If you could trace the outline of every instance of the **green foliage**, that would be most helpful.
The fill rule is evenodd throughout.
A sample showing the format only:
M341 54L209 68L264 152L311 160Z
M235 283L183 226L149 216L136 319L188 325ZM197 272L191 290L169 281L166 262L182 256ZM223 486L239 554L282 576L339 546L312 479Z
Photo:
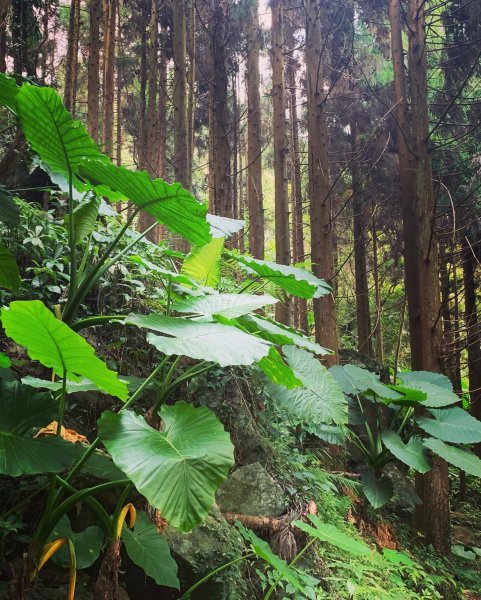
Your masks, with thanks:
M58 415L58 402L47 393L36 394L32 388L23 386L17 382L7 382L0 379L0 473L14 477L27 474L60 472L71 464L78 454L74 445L66 442L59 437L45 438L32 438L33 428L45 427Z
M425 454L423 442L421 438L413 436L405 445L398 433L391 430L387 430L382 433L382 441L389 451L399 460L420 473L426 473L431 467Z
M431 409L430 412L436 418L418 417L416 420L417 424L426 432L446 442L461 443L472 443L481 442L481 423L464 410L458 407L453 408L439 409Z
M203 246L194 247L187 256L182 265L181 273L188 276L201 285L207 287L216 288L220 281L220 264L222 253L224 246L224 238L218 237Z
M292 524L309 534L310 537L315 537L322 541L333 545L342 550L352 554L361 555L368 555L372 552L365 544L348 535L335 526L321 521L317 515L308 515L313 527L301 521L294 521Z
M122 532L122 538L125 544L126 550L128 555L132 561L143 569L146 574L151 577L159 585L175 588L179 590L179 581L177 575L177 565L171 555L165 536L159 534L156 527L148 518L144 512L137 512L136 520L133 532L124 524Z
M73 532L69 517L64 515L57 523L51 533L50 542L60 537L65 537L71 540L75 549L76 564L76 568L80 570L85 569L93 565L99 556L104 542L104 534L101 528L95 525L87 527L84 531L78 532ZM64 568L68 568L69 564L69 559L68 550L64 545L53 555L53 561L58 565Z
M158 431L149 426L144 419L130 411L123 411L118 414L105 412L99 421L100 437L112 456L115 463L133 481L140 493L175 527L187 532L203 520L212 506L215 492L234 463L233 448L228 435L212 413L204 407L195 408L181 401L174 406L163 406L160 413L164 426L164 431Z
M12 254L1 242L0 244L0 286L14 291L18 291L21 281L18 267Z
M29 355L32 360L38 360L45 366L53 369L54 373L61 378L67 377L75 381L80 377L88 378L96 384L101 390L125 400L128 395L127 387L125 383L118 380L117 375L106 367L105 363L96 357L93 348L79 335L73 331L64 323L56 318L45 306L41 301L16 301L1 309L1 320L6 334L19 344L25 346Z

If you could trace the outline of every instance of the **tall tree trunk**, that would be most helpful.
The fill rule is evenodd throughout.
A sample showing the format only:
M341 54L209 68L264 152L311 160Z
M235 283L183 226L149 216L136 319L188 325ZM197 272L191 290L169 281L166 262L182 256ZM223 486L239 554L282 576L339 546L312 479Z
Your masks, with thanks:
M89 31L88 54L87 81L87 122L89 134L94 140L99 141L99 110L100 88L100 51L101 47L100 32L100 23L102 19L102 4L101 0L89 0Z
M441 330L438 256L436 239L434 233L434 196L432 184L432 170L428 144L427 74L425 48L424 0L409 0L407 17L409 38L408 66L410 79L411 115L411 130L409 126L406 87L404 68L400 6L398 0L390 0L391 41L393 59L401 197L404 237L405 278L410 329L411 362L413 370L441 371ZM449 531L449 483L447 462L433 455L431 471L425 475L417 477L416 488L423 502L416 514L416 527L424 532L427 543L432 543L437 550L446 554L450 552Z
M147 96L147 103L146 126L147 130L146 147L146 167L148 172L151 177L158 176L156 167L158 163L157 154L157 117L158 113L157 94L158 80L157 82L158 60L158 21L157 17L158 5L158 0L152 0L151 5L151 9L149 31L149 46L147 71L148 69L147 82L148 87Z
M248 232L249 244L249 251L255 258L264 259L264 224L262 178L262 156L260 90L259 58L260 54L260 34L258 8L258 0L253 0L248 7L248 20L246 28L247 34L247 94L248 116L248 149L247 166L249 228Z
M372 338L367 267L367 260L366 256L368 243L366 218L365 214L367 205L362 181L359 161L360 155L359 135L357 117L357 110L354 110L351 122L351 136L352 158L351 163L353 220L354 238L355 284L356 296L356 307L358 342L358 351L372 357L373 353L372 346Z
M75 114L76 104L78 69L79 36L80 32L80 0L72 0L71 2L69 23L68 42L66 60L64 103L67 109L73 114Z
M232 201L232 186L230 174L230 161L231 153L229 139L230 124L228 110L228 85L227 66L225 52L226 28L227 23L224 11L224 4L219 0L215 0L210 33L211 57L212 61L211 102L211 116L212 138L211 142L213 178L213 202L216 213L222 216L231 217L233 212Z
M116 162L119 167L122 162L122 101L123 77L123 71L122 75L119 69L117 73L116 90L116 107L117 111L116 118ZM117 36L116 43L118 50L118 54L119 56L123 54L122 49L121 24L120 4L117 5Z
M158 174L162 178L166 178L166 155L167 133L167 107L168 103L167 84L167 60L165 54L165 50L162 46L160 50L159 69L159 86L158 103L157 126L157 139L158 153L157 158L158 162L157 169Z
M299 127L297 111L297 91L295 74L299 66L292 53L289 53L286 71L286 81L288 92L291 148L290 146L290 174L292 217L292 259L294 264L305 261L303 218L301 170L299 139ZM294 325L306 333L308 332L307 311L307 300L296 296L293 300L294 308Z
M311 225L311 257L314 274L332 283L334 268L333 241L333 224L331 218L331 207L332 201L329 176L327 131L324 110L325 102L321 29L320 17L322 0L306 0L306 62L307 84L307 113L310 211ZM320 344L334 351L333 355L328 356L325 362L329 366L338 363L338 341L337 318L333 294L314 300L314 311L316 339Z
M180 182L185 186L189 184L188 166L189 162L189 148L187 112L186 42L187 31L186 30L186 5L185 0L177 0L173 5L173 44L174 78L173 106L174 112L174 157L175 179Z
M117 0L108 0L107 5L107 14L104 15L105 30L104 37L104 65L103 88L103 125L102 134L104 151L108 156L113 157L114 149L114 112L115 90L115 37L117 6Z
M188 90L187 113L188 130L187 139L188 148L187 157L187 174L188 178L185 184L189 190L192 186L192 177L194 150L195 111L195 96L196 92L195 88L196 72L196 11L195 0L188 0L187 4L189 15L187 30L187 45L189 61L188 80Z
M7 40L7 25L8 17L10 9L10 0L0 0L0 72L6 73Z
M147 70L147 43L148 21L148 7L146 2L142 2L141 7L141 33L140 56L140 72L139 109L139 136L137 148L138 148L138 165L139 169L145 169L147 162L146 152L147 146L146 111Z
M466 340L467 344L467 356L471 411L472 415L481 421L481 343L480 326L478 318L476 294L478 289L476 283L475 272L477 260L473 253L473 249L466 237L462 239L463 255L463 271L465 303L465 324L467 332ZM481 458L481 444L477 443L475 447L476 454Z
M384 363L384 344L382 322L382 310L383 308L380 287L378 257L376 223L374 218L375 212L374 203L373 202L371 211L372 217L372 230L371 228L372 237L373 276L375 295L376 315L376 319L374 327L374 333L376 340L376 358L380 363Z
M272 87L273 109L273 135L275 190L275 233L276 261L287 266L290 262L288 204L287 174L286 163L287 147L285 114L286 108L284 62L284 0L273 0L271 4L272 18L271 35L272 47ZM290 308L288 298L276 304L276 318L280 323L289 324L290 316Z

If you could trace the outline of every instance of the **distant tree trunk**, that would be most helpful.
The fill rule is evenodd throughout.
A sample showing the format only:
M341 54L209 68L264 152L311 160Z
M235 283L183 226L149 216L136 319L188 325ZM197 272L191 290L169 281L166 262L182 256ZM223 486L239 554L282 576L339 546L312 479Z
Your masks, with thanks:
M189 161L189 134L187 117L187 113L186 38L187 33L186 28L185 0L177 0L173 5L173 41L174 79L173 105L174 113L174 157L175 179L180 182L185 186L189 183L188 169Z
M473 253L473 249L466 237L462 240L463 254L463 269L465 304L465 324L467 332L466 340L467 344L468 373L470 394L471 412L474 417L481 421L481 326L478 319L476 294L479 287L476 282L475 272L477 260ZM481 444L475 444L475 452L481 459Z
M167 106L168 102L167 85L167 60L165 54L165 49L161 48L160 52L159 67L159 86L158 103L157 126L157 139L158 153L157 158L158 162L157 167L157 171L160 177L166 178L166 155L167 133Z
M374 332L376 340L376 358L380 363L384 363L384 346L382 322L382 301L380 289L379 272L378 260L377 239L376 223L374 218L375 212L374 202L372 205L372 227L371 231L372 235L372 247L373 269L373 275L375 295L376 315L376 319L374 328Z
M333 225L331 219L331 205L332 201L329 178L328 145L324 108L325 100L322 51L323 47L320 18L322 1L318 0L306 0L306 52L307 98L308 157L309 165L309 191L311 226L311 257L314 274L332 283L334 268L333 243ZM330 366L338 362L338 340L337 319L333 294L314 300L314 311L316 339L320 344L334 351L333 355L328 356L325 362Z
M232 203L232 186L230 174L230 164L231 152L229 140L229 134L230 126L228 108L228 86L227 67L225 54L226 20L223 4L219 0L215 0L210 33L210 40L212 60L211 103L211 117L212 137L211 142L213 178L213 203L217 214L227 217L232 217L233 210Z
M272 88L273 110L273 135L275 190L275 235L276 261L281 264L288 265L290 261L287 176L286 161L287 147L285 114L286 108L284 62L284 0L273 0L271 4L272 18L271 35L272 47ZM288 298L276 304L276 318L280 323L289 324L290 316L290 308Z
M88 45L87 90L87 122L89 134L95 141L99 142L99 109L100 87L100 52L101 48L100 31L100 23L102 19L102 4L101 0L89 0L89 40Z
M8 17L10 9L10 0L0 0L0 72L6 73L7 40L7 25Z
M15 73L20 74L24 73L30 77L36 77L36 71L35 65L36 61L37 45L40 36L39 33L37 17L32 2L25 2L22 0L11 0L11 6L12 6L10 23L12 44L11 51L13 58L13 69Z
M71 0L69 24L68 41L66 60L65 80L64 101L65 107L75 115L76 102L78 67L79 36L80 32L80 0Z
M148 19L148 7L146 3L142 1L141 18L141 34L140 57L140 79L139 83L140 87L139 94L139 136L137 148L138 148L138 165L139 169L145 169L147 161L146 158L147 138L146 119L146 101L147 79L147 41Z
M413 370L441 371L441 332L438 254L434 229L434 196L432 184L432 170L428 144L427 71L426 67L424 5L424 0L409 0L407 17L409 37L408 65L410 81L411 115L411 131L409 127L406 87L404 71L401 20L399 0L390 0L391 39L393 60L399 164L404 236L405 277L410 329L411 362ZM432 468L426 475L417 477L416 488L423 502L416 512L416 528L424 531L426 543L431 543L440 552L446 554L450 552L449 529L449 483L447 462L434 455Z
M192 186L192 173L193 167L194 145L195 115L195 96L196 92L195 88L196 74L196 11L195 0L188 0L187 3L189 11L189 18L187 30L187 45L189 61L188 80L187 82L188 86L187 117L188 129L187 141L188 147L187 159L188 157L187 172L188 179L185 184L189 190Z
M119 69L117 73L116 92L117 96L116 99L116 106L117 110L116 121L116 162L119 167L122 162L122 91L124 82L123 81L123 75ZM121 55L122 46L121 29L121 25L120 4L117 5L117 37L116 42L118 49L118 55Z
M288 57L286 72L286 80L288 91L291 147L290 152L291 164L290 168L291 180L292 231L292 255L294 264L305 261L302 196L300 152L299 143L299 127L297 111L297 92L295 73L299 66L291 53ZM308 332L307 311L307 300L300 298L294 298L294 325L306 333Z
M149 44L147 72L147 103L146 126L147 131L146 142L146 167L148 172L151 177L156 177L158 161L157 156L157 117L158 113L157 94L158 80L157 82L158 60L158 21L157 17L158 5L158 0L152 0L151 5L151 9L149 31Z
M114 112L115 90L115 36L117 8L117 0L110 0L106 3L108 12L104 16L105 27L104 40L104 66L103 89L103 127L102 134L104 151L108 156L113 157L114 147Z
M352 156L351 165L352 187L352 197L354 240L355 282L356 294L356 307L358 342L358 351L372 357L373 353L372 346L371 324L366 254L368 241L367 234L367 227L365 213L367 205L362 182L359 160L360 149L357 113L355 109L351 122L351 138Z
M247 88L248 122L248 149L247 166L249 229L248 233L249 245L249 251L255 258L264 259L264 224L262 178L262 158L260 88L259 58L260 54L260 34L258 10L258 0L253 0L248 7L248 21L246 26L247 36Z

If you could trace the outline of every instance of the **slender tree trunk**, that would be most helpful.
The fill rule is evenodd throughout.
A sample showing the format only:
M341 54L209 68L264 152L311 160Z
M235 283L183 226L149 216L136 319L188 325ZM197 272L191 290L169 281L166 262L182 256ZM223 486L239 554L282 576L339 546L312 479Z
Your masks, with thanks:
M372 212L373 217L371 235L372 233L373 271L373 276L375 293L376 315L376 320L374 328L374 334L376 338L376 358L382 365L384 362L384 344L382 324L382 308L383 310L380 288L379 274L376 224L374 218L375 209L373 205Z
M89 29L87 87L87 122L89 134L94 140L99 141L99 109L100 87L100 51L101 47L100 34L100 23L102 19L102 5L101 0L90 0L89 5Z
M248 234L249 240L249 251L255 258L264 259L264 224L262 178L262 155L260 89L259 59L260 55L260 34L258 8L258 0L253 0L248 7L248 21L246 26L247 36L247 93L248 115L248 150L247 165L249 228Z
M394 74L402 212L403 216L405 273L410 329L411 361L413 370L441 371L441 330L438 256L436 239L434 233L434 196L432 184L432 171L428 143L427 75L425 48L424 0L408 0L408 21L409 41L408 64L410 80L411 114L411 131L409 125L402 41L401 16L399 0L390 0L391 38ZM449 483L447 462L433 455L431 472L417 478L416 487L423 503L416 513L416 527L424 532L427 543L432 543L437 550L446 554L450 552L449 531Z
M116 162L119 167L122 162L122 98L123 76L119 69L117 73L116 92L117 95L116 100L117 115L116 116ZM120 7L120 3L117 7L117 41L116 39L119 57L122 53L121 22Z
M229 140L229 134L230 126L228 108L228 86L227 67L225 51L226 27L227 23L223 4L219 0L215 0L210 37L213 72L211 86L212 102L211 106L212 112L211 116L212 136L213 200L217 214L228 217L232 217L232 186L230 174L230 164L231 152Z
M292 256L294 264L303 262L305 259L303 217L300 152L299 143L299 125L297 111L297 91L295 74L299 66L292 53L288 57L286 72L286 80L288 91L291 148L290 149L291 198L292 214ZM294 302L294 325L306 333L308 332L307 311L307 300L295 297Z
M334 268L333 241L333 224L331 218L331 207L332 201L329 176L327 131L324 110L325 100L322 51L323 47L320 19L322 0L306 0L306 62L307 84L307 115L310 211L311 225L311 256L314 274L332 283ZM335 352L324 361L330 366L338 362L338 341L337 318L333 294L314 300L314 311L316 334L316 341Z
M104 40L104 65L103 88L103 125L102 134L104 151L108 156L113 157L114 151L114 112L115 90L115 35L117 8L117 0L110 0L106 3L108 12L104 16L105 27Z
M168 103L167 84L167 61L164 48L161 48L161 53L159 63L159 86L158 103L157 126L157 142L158 150L157 161L158 159L157 171L160 177L166 178L166 155L167 133L167 107Z
M10 9L10 0L0 0L0 72L6 73L7 40L7 27L8 17Z
M146 124L147 130L146 147L146 154L147 162L146 167L148 172L151 177L158 176L156 168L158 163L156 141L157 143L157 117L158 113L157 94L158 80L157 82L158 60L158 22L157 18L158 4L158 0L152 0L151 5L151 9L149 31L149 46L147 71L148 69L147 82L148 87L147 96L147 107Z
M187 114L186 40L186 5L185 0L177 0L173 5L173 44L174 78L173 106L174 110L174 157L175 179L184 185L188 185L189 181L188 171L189 159L189 136Z
M141 20L141 35L140 58L140 70L139 113L139 129L138 152L138 163L139 169L145 169L147 162L146 154L147 142L146 115L146 101L147 79L147 41L148 19L148 7L146 3L142 1Z
M471 411L472 415L479 420L481 419L481 343L480 324L478 319L476 294L479 286L476 283L475 271L476 265L476 258L470 245L466 237L462 240L463 252L463 269L465 304L465 324L467 331L466 341L467 343L467 356ZM481 458L481 444L476 444L475 447L476 454Z
M287 147L285 114L286 108L284 62L284 0L273 0L271 4L272 18L271 35L272 47L272 87L273 109L273 131L275 191L275 233L276 261L281 264L288 265L290 261L287 174L286 163ZM276 318L280 323L289 324L290 316L289 299L276 303Z
M65 82L64 101L65 106L73 114L75 114L77 86L78 68L79 35L80 33L80 0L72 0L70 10L68 41L66 60Z
M189 61L188 80L188 91L187 112L188 132L187 141L188 147L187 160L187 173L188 179L186 182L187 189L191 189L192 185L192 177L194 149L195 113L195 96L196 92L195 88L196 68L196 11L195 0L187 0L189 12L189 21L187 29L187 44Z
M373 353L372 346L372 338L367 267L367 260L366 256L368 243L367 234L367 227L365 213L367 205L361 177L359 158L359 135L357 119L357 111L354 111L351 123L351 136L352 158L351 162L353 223L354 237L355 286L356 290L356 307L358 342L358 350L372 358Z

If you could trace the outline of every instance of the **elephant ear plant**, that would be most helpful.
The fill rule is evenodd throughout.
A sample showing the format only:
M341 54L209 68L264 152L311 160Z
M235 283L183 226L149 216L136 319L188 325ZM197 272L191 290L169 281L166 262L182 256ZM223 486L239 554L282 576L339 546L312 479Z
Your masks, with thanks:
M45 506L35 530L22 572L33 581L48 559L70 568L69 598L74 596L76 570L91 566L103 550L97 590L102 598L116 598L121 542L132 560L160 585L179 587L176 568L165 539L144 512L137 512L132 503L135 489L172 526L187 532L203 521L213 504L216 491L234 464L232 442L215 415L205 407L197 408L182 401L172 404L172 394L181 384L215 366L253 365L279 386L298 387L302 383L287 362L290 347L308 348L320 354L327 352L302 335L254 312L278 301L274 296L220 292L222 259L226 257L229 268L241 268L249 274L248 286L254 284L310 298L329 293L329 286L306 271L225 252L224 237L237 230L243 223L207 214L207 209L179 184L151 178L146 173L115 166L101 153L81 123L73 120L54 90L25 83L19 87L13 80L0 73L0 104L16 116L24 135L44 167L67 195L67 212L64 221L68 234L68 284L62 306L48 307L40 300L15 300L1 309L0 318L6 335L24 348L29 357L49 370L50 378L24 377L22 381L0 379L0 474L10 476L47 475ZM131 256L131 264L150 278L155 278L166 288L166 305L151 313L123 315L102 314L79 318L79 313L92 289L119 260ZM80 334L85 328L107 324L122 328L138 328L144 331L157 356L150 374L132 394L125 380L96 355L94 348ZM129 227L141 210L194 245L179 271L156 265L132 252L148 231L133 235ZM69 394L80 389L101 392L120 402L120 410L105 410L98 422L98 437L91 443L67 441L63 424L69 405ZM132 203L133 212L106 246L96 248L94 235L101 198ZM84 531L73 532L68 513L81 502L87 506L97 521ZM18 290L21 276L10 253L0 274L0 286ZM137 402L147 388L154 389L155 399L147 422ZM113 511L108 511L98 498L101 492L113 488L117 502ZM85 473L99 476L101 483L86 485ZM9 368L9 358L2 354L1 368ZM182 367L182 356L191 358L187 367ZM19 583L25 590L25 575Z

